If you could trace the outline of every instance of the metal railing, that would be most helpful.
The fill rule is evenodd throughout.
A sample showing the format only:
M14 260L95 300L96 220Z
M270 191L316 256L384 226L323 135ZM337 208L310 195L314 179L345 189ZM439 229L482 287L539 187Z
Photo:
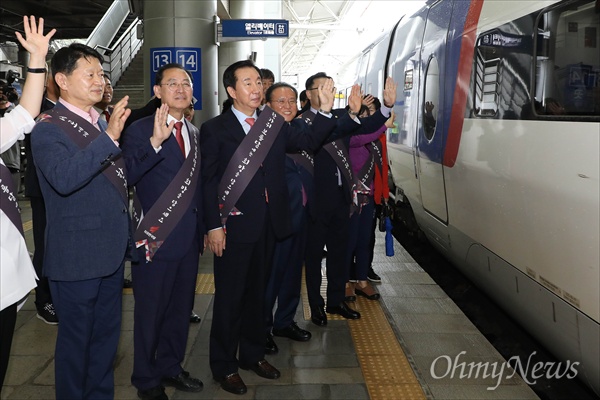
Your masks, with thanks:
M114 85L120 79L124 72L140 49L143 43L143 39L139 39L137 34L138 28L142 26L142 21L137 17L125 32L121 36L115 44L110 48L98 45L96 47L97 50L105 55L104 69L108 72L111 79Z

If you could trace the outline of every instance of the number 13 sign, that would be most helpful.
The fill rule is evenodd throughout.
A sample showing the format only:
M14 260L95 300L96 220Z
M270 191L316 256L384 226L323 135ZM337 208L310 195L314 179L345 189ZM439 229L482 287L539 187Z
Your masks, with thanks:
M150 82L151 88L154 86L155 76L158 70L163 66L170 63L177 63L183 66L193 78L193 95L197 100L194 106L195 110L202 110L202 95L201 56L201 49L188 47L164 47L160 48L150 48L151 70Z

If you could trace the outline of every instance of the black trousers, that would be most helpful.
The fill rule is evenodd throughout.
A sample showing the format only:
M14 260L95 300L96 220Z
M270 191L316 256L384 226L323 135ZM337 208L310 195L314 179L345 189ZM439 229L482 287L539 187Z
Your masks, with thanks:
M17 312L17 303L9 306L0 312L0 392L3 385L4 379L6 374L10 353L11 346L16 322Z
M340 206L333 208L330 213L310 220L308 228L308 236L306 248L305 268L307 291L309 302L311 308L324 307L325 303L320 293L321 279L321 263L324 246L327 246L326 272L327 276L327 306L337 306L344 300L345 284L349 278L349 266L346 262L348 247L349 231L349 205L342 201L336 203Z
M30 201L32 213L33 235L35 249L33 259L34 268L39 280L35 289L36 296L35 303L38 309L42 307L47 303L52 303L52 297L50 291L48 280L43 274L43 266L45 239L46 217L45 204L42 196L31 196Z
M213 376L218 379L238 371L238 360L235 356L239 353L239 364L249 365L264 359L266 322L264 314L265 290L273 259L275 236L267 213L265 223L258 241L253 243L240 243L227 239L226 248L221 257L214 257L214 271L215 293L213 307L213 317L210 336L210 366Z

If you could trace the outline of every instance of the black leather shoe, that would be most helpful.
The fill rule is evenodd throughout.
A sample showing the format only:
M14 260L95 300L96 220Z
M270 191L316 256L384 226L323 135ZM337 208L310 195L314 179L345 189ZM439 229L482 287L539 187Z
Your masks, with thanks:
M274 340L272 335L268 334L266 338L265 353L270 355L277 354L278 352L278 347Z
M190 319L190 323L200 323L201 321L201 317L197 315L193 310L191 313Z
M240 368L247 370L252 370L258 375L264 378L269 379L278 379L280 376L280 371L263 359L254 364L250 365L251 366L240 365Z
M341 302L339 306L328 306L327 309L327 313L333 314L337 314L347 319L358 319L361 317L360 313L350 308L345 302Z
M162 384L165 386L170 386L174 387L178 390L189 392L197 392L201 391L203 387L203 383L198 379L191 377L188 371L183 371L176 376L172 377L166 377L162 379Z
M282 329L273 329L273 336L285 337L297 341L308 341L311 337L311 333L298 327L298 325L294 322L286 327Z
M138 390L137 394L140 399L145 400L168 400L168 396L166 394L163 386L159 386L145 390Z
M222 389L231 393L241 395L247 393L247 387L238 373L233 373L220 378L216 379L220 384Z
M315 324L319 326L326 326L327 324L327 317L326 315L323 307L314 307L316 308L311 308L311 321Z
M128 289L132 288L132 281L129 279L124 279L123 283L123 287L124 289Z

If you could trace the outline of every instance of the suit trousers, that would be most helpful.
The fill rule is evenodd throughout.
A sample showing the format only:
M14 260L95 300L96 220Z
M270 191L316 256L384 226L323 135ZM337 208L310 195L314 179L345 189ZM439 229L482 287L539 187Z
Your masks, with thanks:
M16 304L11 305L0 311L0 393L3 386L9 360L11 347L17 315L17 302Z
M55 379L57 399L107 399L114 398L114 373L113 369L120 333L122 307L123 264L110 276L79 281L49 281L56 311L60 319L55 352Z
M321 215L309 221L305 264L306 282L310 308L324 307L325 303L320 291L322 281L321 272L321 264L323 249L327 246L326 272L327 278L327 306L338 306L344 299L345 285L349 272L349 267L346 263L348 241L349 207L343 200L339 202L339 207L333 207L328 215ZM343 196L341 188L338 195Z
M148 263L140 252L140 262L132 264L132 279L135 302L134 315L134 363L131 381L138 390L145 390L161 385L162 378L176 376L181 372L189 333L190 314L192 310L192 301L197 279L199 256L199 244L194 244L182 259L175 261L167 261L156 258Z
M273 264L266 290L265 310L266 318L266 333L270 333L272 329L282 329L292 324L300 299L301 286L307 230L307 209L301 209L302 216L299 231L284 239L276 242L273 260ZM277 300L277 308L273 315L273 308Z
M369 202L361 207L360 213L356 212L350 217L349 230L348 253L347 251L346 262L349 268L349 273L346 280L353 279L363 281L367 280L367 276L372 256L370 255L371 245L372 230L374 218L374 201L372 196L368 196ZM350 270L354 263L355 271ZM355 257L355 263L352 262Z
M48 280L43 274L43 266L45 239L46 217L45 203L42 196L31 196L30 201L32 213L34 247L35 249L32 261L38 278L38 284L35 290L36 295L35 302L37 309L41 308L47 303L52 303L52 297L50 291Z
M265 341L265 321L264 310L266 281L269 275L273 257L275 238L268 214L257 243L239 243L227 239L226 249L221 257L214 257L214 272L215 292L213 308L213 317L210 336L210 365L213 376L217 379L238 371L238 362L235 355L239 352L239 364L250 365L264 359Z

